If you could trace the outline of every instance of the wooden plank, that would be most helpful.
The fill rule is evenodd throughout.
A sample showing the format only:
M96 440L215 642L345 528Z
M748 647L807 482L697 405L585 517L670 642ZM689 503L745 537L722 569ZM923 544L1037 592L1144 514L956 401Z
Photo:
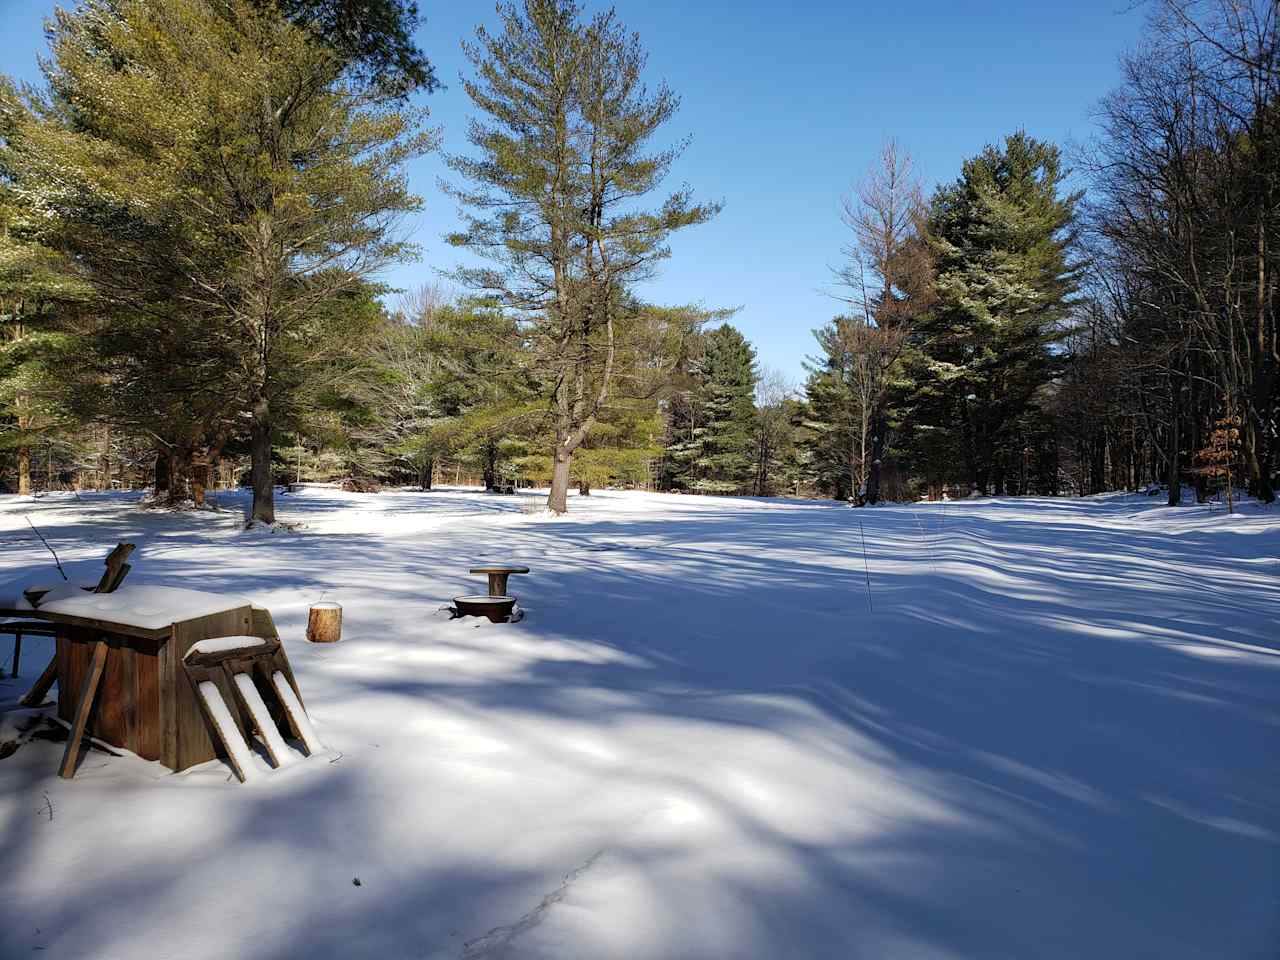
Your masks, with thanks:
M182 673L191 681L196 693L196 698L207 722L214 735L224 748L225 758L240 782L244 783L246 779L245 771L241 767L235 756L235 751L231 744L226 743L222 730L214 715L213 706L206 698L203 684L194 677L189 676L185 668ZM210 683L208 687L209 696L222 696L215 683Z
M136 651L134 661L134 677L136 704L134 713L135 727L131 735L137 746L134 751L147 760L161 760L163 744L162 731L165 717L161 692L161 674L162 646L154 645L150 647L141 647Z
M272 767L280 768L283 759L274 745L280 738L274 722L267 711L265 703L255 689L254 696L246 696L237 681L237 674L245 676L252 685L253 679L253 661L223 661L222 670L239 707L250 719L249 726L259 734L259 739L267 751ZM249 742L248 735L245 742Z
M159 758L162 764L172 770L178 770L177 725L176 715L177 693L176 672L181 669L174 652L177 646L171 636L161 641L157 659L157 689L159 704L158 712L160 751ZM146 739L149 735L144 733L142 738Z
M80 628L93 633L111 633L154 640L162 639L170 633L171 627L167 626L160 628L145 628L98 618L82 617L48 611L37 611L39 618L57 624Z
M93 649L92 660L82 688L71 733L63 757L59 772L62 778L71 779L74 775L80 747L90 716L94 699L107 657L108 646L105 641L99 639Z
M46 667L44 671L30 690L19 701L19 707L33 707L41 704L58 675L58 659L55 654Z
M268 669L268 677L276 670L284 674L298 702L305 708L305 703L295 678L283 644L281 641ZM261 608L252 608L253 628L251 632L253 636L270 637L279 640L279 635L269 611Z
M133 750L135 745L129 742L129 713L133 703L132 676L132 650L121 644L121 638L114 636L107 639L108 651L99 686L100 705L93 715L93 722L88 731L102 741Z
M250 635L279 640L279 635L269 611L263 608L253 607L251 611L251 626Z
M106 568L93 592L101 594L114 591L124 579L130 568L126 561L131 554L136 548L136 544L121 542L110 552L104 561Z
M297 731L299 740L303 743L305 753L309 756L323 748L310 723L300 702L293 694L292 686L281 672L277 671L272 675L272 684L285 710L290 716L291 726Z
M110 581L106 590L98 592L114 592L123 582L132 568L131 564L124 563L115 572L115 574Z
M245 606L174 624L169 653L173 663L173 726L176 738L175 761L171 768L177 771L214 758L218 755L207 717L207 710L200 702L196 689L182 663L183 658L192 645L202 639L249 634L252 624L251 607ZM227 704L235 704L224 680L219 686ZM233 719L239 719L239 711L233 711Z
M277 728L285 732L294 739L299 741L303 740L302 733L291 712L286 707L283 699L274 687L273 674L276 668L274 660L260 659L253 662L253 675L260 693L263 689L270 690L272 695L268 698L264 698L271 717Z
M278 641L268 639L267 643L240 647L233 649L207 653L200 653L189 650L183 659L186 664L214 668L227 661L240 660L260 657L273 657L279 645Z

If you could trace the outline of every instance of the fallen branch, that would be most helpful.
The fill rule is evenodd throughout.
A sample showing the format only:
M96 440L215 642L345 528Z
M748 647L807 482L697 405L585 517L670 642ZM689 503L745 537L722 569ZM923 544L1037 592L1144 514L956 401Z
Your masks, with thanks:
M65 582L69 579L66 574L55 551L52 547L30 520L29 516L23 515L29 525L53 556L59 572Z

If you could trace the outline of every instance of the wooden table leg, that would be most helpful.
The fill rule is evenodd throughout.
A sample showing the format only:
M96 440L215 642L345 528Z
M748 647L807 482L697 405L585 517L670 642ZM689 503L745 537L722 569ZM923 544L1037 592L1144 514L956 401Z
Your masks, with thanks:
M18 677L22 645L22 634L21 630L17 630L15 634L14 651L11 675L14 679Z
M40 705L57 677L57 659L55 655L31 689L19 700L19 707L32 707Z
M74 723L64 753L59 773L62 778L71 779L74 775L81 744L89 719L108 651L108 645L105 640L99 640L95 645L89 670L85 678L77 708Z
M489 596L506 596L506 592L509 574L507 573L488 573L489 592Z

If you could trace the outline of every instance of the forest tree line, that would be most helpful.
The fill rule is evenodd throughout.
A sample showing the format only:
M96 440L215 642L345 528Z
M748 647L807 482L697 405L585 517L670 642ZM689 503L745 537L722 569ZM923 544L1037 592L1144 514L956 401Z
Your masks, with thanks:
M408 190L403 164L438 145L412 95L435 89L433 67L412 40L418 12L406 0L88 0L51 21L43 89L0 80L0 483L21 494L68 487L150 486L162 502L200 504L213 486L251 485L253 521L272 522L277 484L330 479L364 491L388 484L483 483L490 490L549 485L549 508L563 513L569 492L608 485L719 494L826 496L858 503L948 494L1053 495L1162 487L1176 504L1186 483L1202 498L1229 481L1272 501L1277 390L1276 294L1279 52L1276 5L1262 0L1159 0L1140 46L1123 61L1124 83L1098 106L1098 135L1068 151L1018 130L986 148L927 196L910 155L891 140L839 209L850 238L830 269L834 317L818 329L803 384L763 365L726 310L647 303L639 292L670 254L671 235L714 219L719 206L661 186L682 147L665 145L680 100L666 85L645 85L645 51L611 11L589 17L571 0L529 0L499 7L500 23L463 45L472 69L462 85L474 108L466 152L445 156L453 177L443 188L465 215L450 243L475 255L462 267L403 292L378 282L387 266L419 261L398 228L423 202Z

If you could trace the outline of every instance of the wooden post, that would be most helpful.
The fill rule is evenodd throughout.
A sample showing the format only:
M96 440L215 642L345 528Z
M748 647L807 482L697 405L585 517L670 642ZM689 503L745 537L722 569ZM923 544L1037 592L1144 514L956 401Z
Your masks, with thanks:
M62 778L71 779L74 775L82 739L88 724L90 714L107 656L108 646L105 640L98 640L95 646L89 670L85 677L76 711L75 718L60 767L59 774Z
M39 706L57 678L57 659L55 655L51 660L32 688L19 701L19 707L30 707Z
M319 643L337 642L341 638L342 607L334 602L322 602L314 605L310 608L306 636L309 641Z

